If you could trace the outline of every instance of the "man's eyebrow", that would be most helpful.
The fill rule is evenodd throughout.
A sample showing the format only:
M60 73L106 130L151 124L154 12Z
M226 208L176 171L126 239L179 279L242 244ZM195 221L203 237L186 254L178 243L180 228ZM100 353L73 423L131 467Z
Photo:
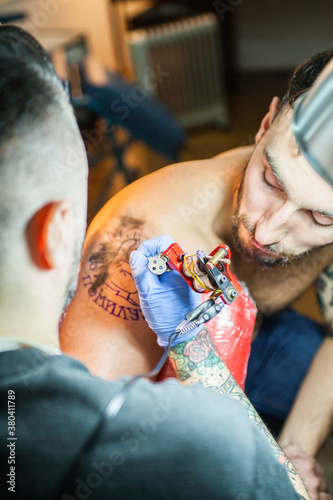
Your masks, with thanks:
M276 159L266 147L264 150L264 155L266 160L278 182L284 191L287 191L287 187L279 172Z
M285 183L283 179L281 177L277 166L277 162L276 159L266 147L264 150L264 154L265 158L278 182L282 188L283 190L287 192L287 188ZM333 219L333 213L331 212L326 211L319 208L310 208L308 209L310 212L314 212L319 214Z

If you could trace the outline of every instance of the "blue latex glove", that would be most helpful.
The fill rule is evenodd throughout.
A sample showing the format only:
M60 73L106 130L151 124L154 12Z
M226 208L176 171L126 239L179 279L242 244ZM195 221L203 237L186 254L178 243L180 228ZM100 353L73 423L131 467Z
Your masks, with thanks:
M130 260L131 272L139 294L140 303L143 314L149 326L158 335L158 344L164 347L168 345L169 337L189 312L199 305L200 301L200 294L193 291L190 287L177 271L166 272L159 276L155 275L148 270L148 258L159 254L168 248L174 241L170 235L164 235L164 236L148 240L142 243L137 250L131 253ZM181 335L174 341L173 345L187 340L195 336L202 329L198 326L196 329Z

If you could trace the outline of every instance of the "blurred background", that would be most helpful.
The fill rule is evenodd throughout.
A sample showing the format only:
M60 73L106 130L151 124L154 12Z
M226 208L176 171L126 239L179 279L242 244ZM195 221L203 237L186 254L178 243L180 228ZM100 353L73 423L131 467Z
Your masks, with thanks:
M317 52L333 47L331 23L333 16L333 3L328 0L292 0L180 0L176 2L157 0L20 0L0 1L0 17L3 22L11 22L23 26L37 38L51 55L59 75L68 85L76 115L86 146L90 167L88 223L108 199L127 184L140 177L174 162L208 158L231 148L253 143L255 134L273 96L281 96L295 66ZM321 320L317 308L306 307L308 315Z
M176 2L141 0L20 0L0 1L0 17L2 22L10 22L26 28L42 43L51 56L60 77L67 84L88 155L90 168L88 222L107 200L127 184L140 177L174 162L208 158L231 148L254 143L255 134L273 96L281 96L294 67L313 54L333 47L333 3L329 0L241 0L180 0ZM316 319L321 320L318 310L314 306L314 292L310 289L295 307ZM322 450L320 459L326 465L332 463L332 444ZM328 469L332 481L333 473L331 465Z
M23 26L36 36L51 54L61 77L69 80L77 116L86 144L90 162L89 205L89 222L106 200L130 181L173 162L210 157L230 148L252 143L261 119L268 108L271 98L282 93L292 69L311 54L333 47L332 33L333 3L328 0L318 0L315 4L309 0L180 0L176 2L139 0L14 0L0 2L0 16L3 22L9 21Z

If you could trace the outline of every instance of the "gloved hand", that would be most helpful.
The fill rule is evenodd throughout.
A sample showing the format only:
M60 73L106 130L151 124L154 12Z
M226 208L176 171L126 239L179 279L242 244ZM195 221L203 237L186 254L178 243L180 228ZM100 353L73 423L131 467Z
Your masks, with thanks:
M132 271L132 275L138 291L142 312L149 326L158 335L158 344L164 347L168 345L169 337L189 312L199 305L200 301L200 294L193 291L190 287L177 271L166 272L159 276L155 275L148 270L148 258L159 254L168 248L174 241L170 235L164 235L164 236L151 239L142 243L137 250L131 253L130 260L130 264ZM176 339L172 345L185 341L195 336L203 327L197 327L196 329L181 335Z

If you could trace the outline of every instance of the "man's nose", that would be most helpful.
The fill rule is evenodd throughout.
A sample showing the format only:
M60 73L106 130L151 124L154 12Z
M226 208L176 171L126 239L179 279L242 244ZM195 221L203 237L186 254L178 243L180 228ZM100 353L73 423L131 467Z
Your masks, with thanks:
M255 230L255 238L258 243L264 246L281 242L285 236L289 233L291 220L295 210L290 202L286 201L279 206L272 205L268 211L263 214L257 222Z

